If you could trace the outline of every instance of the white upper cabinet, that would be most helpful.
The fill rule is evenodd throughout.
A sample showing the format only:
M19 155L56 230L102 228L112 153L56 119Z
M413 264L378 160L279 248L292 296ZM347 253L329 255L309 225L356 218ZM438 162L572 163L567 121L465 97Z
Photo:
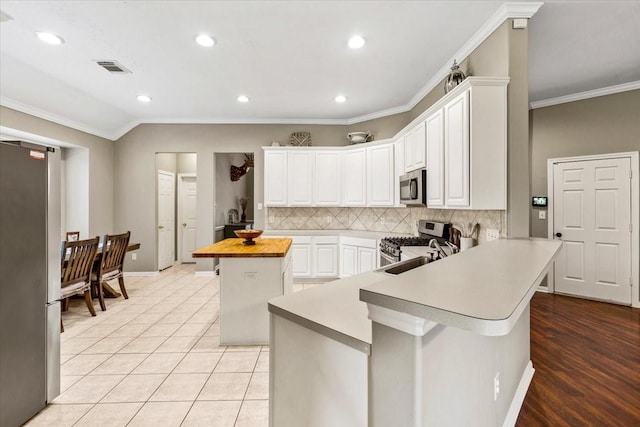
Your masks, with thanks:
M444 107L445 137L445 202L447 206L456 207L468 207L470 203L469 196L470 189L469 174L469 92L465 91L450 102Z
M342 152L334 151L317 151L315 154L314 189L314 206L340 206L341 202L342 186L342 161L341 163Z
M288 206L311 206L313 203L313 195L314 159L315 153L307 151L299 151L290 151L288 159L289 166L288 189Z
M426 166L425 157L425 122L421 122L407 133L404 139L404 148L405 172L409 172Z
M445 172L444 163L444 119L443 110L439 110L425 120L426 133L426 157L427 179L427 207L443 207L445 202L444 193Z
M394 143L379 145L368 147L366 155L367 159L367 206L392 206L396 203L394 198L395 194L394 190L396 180L394 170Z
M367 206L367 191L366 148L359 148L343 152L343 206Z
M264 169L264 200L266 206L287 206L287 178L288 170L287 165L288 155L287 151L266 151L264 159L265 166Z

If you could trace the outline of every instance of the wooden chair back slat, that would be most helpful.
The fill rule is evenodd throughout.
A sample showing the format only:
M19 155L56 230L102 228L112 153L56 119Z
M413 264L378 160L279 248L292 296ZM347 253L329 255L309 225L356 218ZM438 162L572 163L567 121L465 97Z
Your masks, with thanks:
M98 249L99 237L91 239L72 241L66 241L63 243L61 261L61 286L63 287L80 282L89 282L93 263Z
M102 253L102 257L98 277L116 270L122 271L122 268L126 251L130 238L130 230L128 232L116 235L105 235L103 242Z

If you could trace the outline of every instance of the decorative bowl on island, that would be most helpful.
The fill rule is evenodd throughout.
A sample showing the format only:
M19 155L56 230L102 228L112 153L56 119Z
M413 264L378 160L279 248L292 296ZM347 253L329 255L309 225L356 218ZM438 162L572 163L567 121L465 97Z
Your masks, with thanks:
M257 243L253 239L259 237L263 232L263 230L259 230L251 229L249 230L245 229L243 230L233 230L237 237L246 239L241 243L244 245L254 245Z

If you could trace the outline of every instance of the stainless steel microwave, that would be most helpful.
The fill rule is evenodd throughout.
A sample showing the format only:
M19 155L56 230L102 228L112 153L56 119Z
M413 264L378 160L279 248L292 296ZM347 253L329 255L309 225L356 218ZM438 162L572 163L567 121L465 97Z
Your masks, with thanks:
M422 168L408 173L404 175L400 176L400 203L407 205L419 205L426 206L427 199L426 188L426 169Z

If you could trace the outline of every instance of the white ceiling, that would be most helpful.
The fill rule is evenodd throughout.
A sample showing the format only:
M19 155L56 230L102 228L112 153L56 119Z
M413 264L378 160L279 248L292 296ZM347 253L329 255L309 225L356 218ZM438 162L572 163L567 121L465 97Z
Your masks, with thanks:
M1 1L0 8L14 19L0 24L0 100L1 104L115 140L139 122L195 123L224 122L352 123L364 119L407 110L437 81L444 77L451 58L465 53L471 39L486 30L504 8L504 1L269 1L255 2L137 1ZM640 79L637 55L630 54L638 41L639 2L629 2L608 6L595 2L545 3L530 24L531 99L538 100ZM133 72L126 75L111 75L92 60L117 60ZM57 33L67 41L62 47L42 44L33 34L40 29ZM210 33L218 42L215 47L206 49L194 44L194 37L201 32ZM355 52L345 45L352 34L361 34L368 40L364 48ZM140 104L135 97L142 92L154 98L150 104ZM333 99L339 93L349 97L345 104L336 104ZM252 100L244 105L235 100L238 95L247 94ZM630 45L621 49L621 41Z

